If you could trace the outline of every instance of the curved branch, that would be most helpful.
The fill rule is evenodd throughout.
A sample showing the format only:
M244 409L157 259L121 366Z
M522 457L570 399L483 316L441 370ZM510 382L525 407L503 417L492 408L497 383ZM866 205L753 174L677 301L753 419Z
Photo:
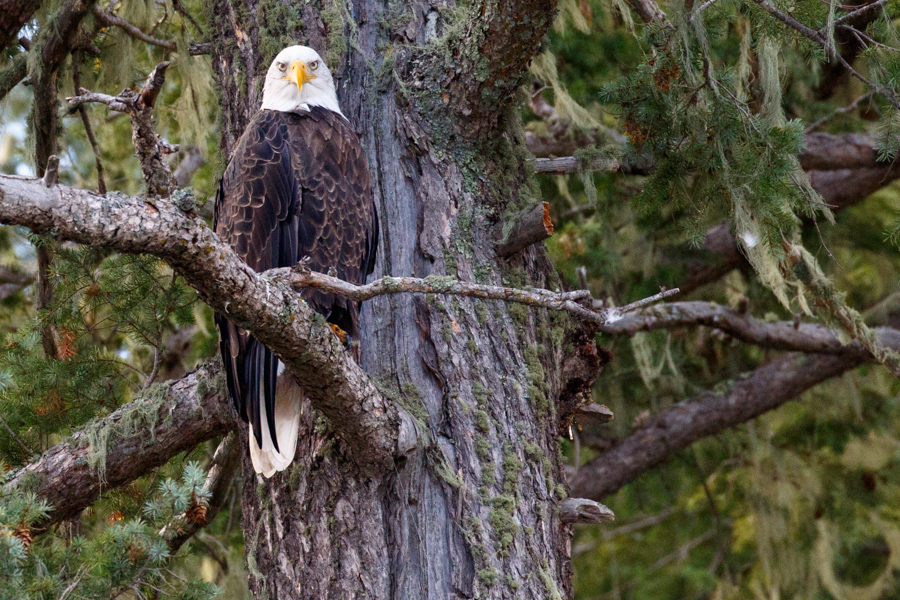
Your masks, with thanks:
M723 393L705 392L696 398L681 402L655 416L610 449L583 466L571 480L571 495L599 501L664 462L671 456L704 437L711 436L752 419L793 399L814 386L858 366L864 361L865 355L859 352L854 355L832 356L807 356L787 353L735 382L729 391Z
M34 490L38 497L53 506L49 516L40 526L44 530L61 521L73 517L96 500L103 489L124 485L152 471L177 455L234 428L236 422L227 398L219 360L209 362L179 381L154 386L132 402L123 406L108 416L88 425L93 431L111 433L102 477L91 467L89 437L85 429L45 452L40 459L16 472L2 489L7 490L17 487ZM132 431L123 430L123 423L130 423ZM134 420L139 414L143 419L137 424Z
M184 214L166 199L148 201L119 194L104 196L61 185L48 189L37 179L0 175L0 222L24 226L38 233L47 234L78 243L106 247L125 253L154 255L166 261L206 303L266 344L297 378L314 407L323 412L348 447L351 455L364 467L391 468L395 453L405 453L418 445L412 418L381 394L318 315L288 287L253 271L199 219Z

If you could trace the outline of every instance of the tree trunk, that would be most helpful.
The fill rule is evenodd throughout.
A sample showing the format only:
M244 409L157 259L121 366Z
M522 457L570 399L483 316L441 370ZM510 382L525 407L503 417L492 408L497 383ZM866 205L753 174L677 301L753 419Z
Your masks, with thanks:
M499 302L435 296L388 295L365 303L362 314L362 364L384 391L417 418L422 447L386 473L363 472L350 459L324 419L310 409L304 413L294 466L269 480L257 477L244 451L243 527L251 589L257 598L561 598L571 596L568 526L561 523L556 507L565 496L557 436L574 407L585 398L600 363L591 333L562 315ZM528 166L517 100L530 61L555 13L555 2L486 0L455 8L370 0L283 3L278 0L217 0L210 21L216 28L213 62L222 95L223 148L228 154L261 100L262 78L272 58L283 47L301 42L318 49L335 75L342 109L360 135L368 157L381 224L381 239L375 276L449 276L486 283L557 288L561 285L542 247L534 246L507 259L499 259L493 248L504 218L540 201Z

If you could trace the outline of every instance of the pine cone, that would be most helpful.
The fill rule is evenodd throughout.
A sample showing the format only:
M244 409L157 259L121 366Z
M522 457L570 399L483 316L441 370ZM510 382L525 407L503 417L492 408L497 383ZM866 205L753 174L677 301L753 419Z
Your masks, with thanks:
M191 522L199 526L203 526L207 524L207 506L198 501L195 495L192 494L192 506L186 511L185 516Z
M144 556L144 548L140 545L135 543L131 543L128 548L127 555L128 560L132 563L136 563L141 560Z
M25 523L20 523L12 535L16 537L22 541L23 545L27 548L31 545L34 536L29 527L24 524Z

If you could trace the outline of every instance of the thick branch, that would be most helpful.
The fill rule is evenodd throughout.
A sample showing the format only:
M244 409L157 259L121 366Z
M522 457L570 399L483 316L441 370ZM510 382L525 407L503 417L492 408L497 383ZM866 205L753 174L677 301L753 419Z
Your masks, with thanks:
M198 293L205 302L267 345L297 378L314 407L325 414L356 460L366 466L390 467L396 452L408 452L417 442L411 419L390 401L383 397L318 315L288 287L253 271L198 218L188 217L166 199L149 202L119 194L103 196L61 185L48 189L36 179L0 175L0 222L24 226L35 231L78 243L106 247L125 253L154 255L168 262Z
M32 17L37 10L42 4L41 0L0 0L0 51L9 46L16 38L19 31Z
M45 452L38 461L19 470L6 485L5 490L16 486L35 490L39 498L49 503L53 508L48 519L40 525L44 529L63 520L73 517L96 500L104 489L123 485L152 471L180 453L190 450L198 444L233 429L236 423L225 393L220 364L217 360L206 364L193 373L176 382L153 386L143 395L104 418L92 423L90 427L105 430L112 434L107 442L104 480L90 465L88 435L83 431ZM150 402L156 411L139 422L133 422L137 414L145 415ZM132 425L131 432L124 428L125 423Z
M683 401L651 418L638 429L613 447L582 467L570 481L572 495L599 500L615 492L644 473L663 463L671 456L698 440L724 431L780 406L816 385L860 365L865 357L861 353L854 356L812 356L786 354L735 382L729 391L719 394L707 391L694 399Z
M11 59L7 65L0 73L0 101L17 85L27 76L27 53L19 53Z
M506 258L514 255L531 246L548 238L552 235L554 228L550 215L548 202L543 202L514 216L506 229L509 229L496 244L496 251L499 256Z

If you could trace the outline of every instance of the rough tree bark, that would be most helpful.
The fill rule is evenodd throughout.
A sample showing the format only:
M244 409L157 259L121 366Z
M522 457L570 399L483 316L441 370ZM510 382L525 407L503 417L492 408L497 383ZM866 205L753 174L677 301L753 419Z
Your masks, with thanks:
M558 598L570 596L569 530L557 512L565 494L558 454L559 424L583 398L601 363L591 335L564 316L497 302L439 296L420 298L396 295L366 301L362 315L362 364L384 390L416 416L428 444L387 472L363 474L315 411L305 411L294 467L268 481L256 476L244 456L243 524L251 589L257 598ZM217 0L211 21L217 25L212 59L222 94L223 148L227 154L260 102L261 78L274 54L283 46L302 42L319 50L335 73L342 109L361 136L369 161L383 231L375 276L453 275L468 281L553 288L560 286L542 247L533 246L505 260L496 257L494 245L497 223L537 202L516 107L526 70L556 12L551 0L482 0L462 4L360 0L296 4L270 0Z

